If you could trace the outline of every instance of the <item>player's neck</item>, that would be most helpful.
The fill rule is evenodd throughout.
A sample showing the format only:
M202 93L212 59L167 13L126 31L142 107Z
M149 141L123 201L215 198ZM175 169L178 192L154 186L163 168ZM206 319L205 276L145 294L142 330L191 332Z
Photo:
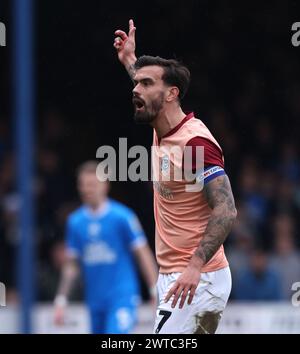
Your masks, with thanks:
M158 138L162 138L164 136L179 124L186 115L182 110L181 107L177 105L173 107L169 107L160 113L153 123L152 125L155 130L158 137Z
M107 202L107 198L106 198L99 200L97 203L93 204L88 204L88 206L89 210L93 213L101 213L106 207Z

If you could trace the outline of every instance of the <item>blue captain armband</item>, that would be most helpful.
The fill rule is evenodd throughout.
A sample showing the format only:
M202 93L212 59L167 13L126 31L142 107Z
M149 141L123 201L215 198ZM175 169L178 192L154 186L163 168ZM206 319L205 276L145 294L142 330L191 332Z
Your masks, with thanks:
M224 175L226 174L223 168L219 166L210 166L200 171L196 175L196 182L199 183L203 183L204 185L206 184L215 178L219 176Z

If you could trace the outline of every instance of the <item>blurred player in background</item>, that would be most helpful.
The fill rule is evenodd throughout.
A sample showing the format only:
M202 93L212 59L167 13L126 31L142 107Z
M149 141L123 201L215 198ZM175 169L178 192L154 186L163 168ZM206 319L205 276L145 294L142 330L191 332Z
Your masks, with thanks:
M55 302L55 309L54 318L57 325L64 323L65 311L68 296L72 286L79 272L79 264L82 268L84 279L86 303L90 312L92 332L97 333L119 334L131 332L136 322L137 316L137 306L139 302L139 280L135 262L135 258L146 281L153 301L156 295L155 286L157 275L154 257L147 243L145 236L138 219L132 210L108 197L109 182L100 182L96 176L97 162L89 161L79 167L78 178L78 188L83 205L71 214L67 220L66 243L66 260L62 272L62 276Z
M154 182L154 211L156 227L156 256L160 267L157 286L159 299L156 321L154 329L154 333L214 333L227 302L231 289L231 276L227 260L224 253L223 244L233 225L236 215L235 204L229 180L224 170L224 160L221 148L203 122L195 118L193 113L187 115L182 111L180 103L186 92L190 81L190 74L188 69L175 60L167 60L159 57L143 56L137 59L135 55L135 31L134 22L129 20L129 34L117 29L114 44L120 61L125 67L134 83L133 100L135 111L135 122L150 124L154 129L153 143L155 156L153 169L159 172L159 182ZM180 181L172 180L164 182L161 174L169 170L174 173L176 162L172 156L161 156L162 148L171 148L178 145L182 150L189 145L193 152L190 168L196 176L194 183L204 182L204 187L196 192L187 192L188 181L184 179ZM204 148L204 161L197 161L196 147Z

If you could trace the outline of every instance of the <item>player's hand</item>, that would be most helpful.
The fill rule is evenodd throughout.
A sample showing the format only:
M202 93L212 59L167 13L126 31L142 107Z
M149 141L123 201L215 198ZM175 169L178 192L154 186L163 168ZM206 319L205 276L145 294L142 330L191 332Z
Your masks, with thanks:
M170 298L174 295L174 298L171 305L173 309L180 298L179 308L182 308L187 298L188 298L187 304L191 304L196 291L196 289L200 281L201 273L199 267L195 267L189 264L187 267L177 280L170 290L165 298L165 302L168 302Z
M135 35L136 27L135 29L134 23L132 19L130 19L129 22L129 29L128 36L124 31L120 30L116 30L115 33L116 37L114 41L114 47L116 48L118 55L118 57L120 61L123 65L134 64L135 60L135 59L133 63L129 63L132 59L133 58L135 58Z
M65 321L65 306L61 306L57 305L54 309L54 324L58 326L60 326L64 325Z

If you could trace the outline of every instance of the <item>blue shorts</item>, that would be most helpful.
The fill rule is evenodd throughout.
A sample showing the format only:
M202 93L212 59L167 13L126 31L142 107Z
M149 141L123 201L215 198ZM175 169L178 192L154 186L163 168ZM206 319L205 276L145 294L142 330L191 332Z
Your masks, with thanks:
M108 308L104 310L90 310L91 326L91 330L93 334L126 334L131 333L137 321L137 307L132 305L128 300L128 303L119 303L113 304Z

